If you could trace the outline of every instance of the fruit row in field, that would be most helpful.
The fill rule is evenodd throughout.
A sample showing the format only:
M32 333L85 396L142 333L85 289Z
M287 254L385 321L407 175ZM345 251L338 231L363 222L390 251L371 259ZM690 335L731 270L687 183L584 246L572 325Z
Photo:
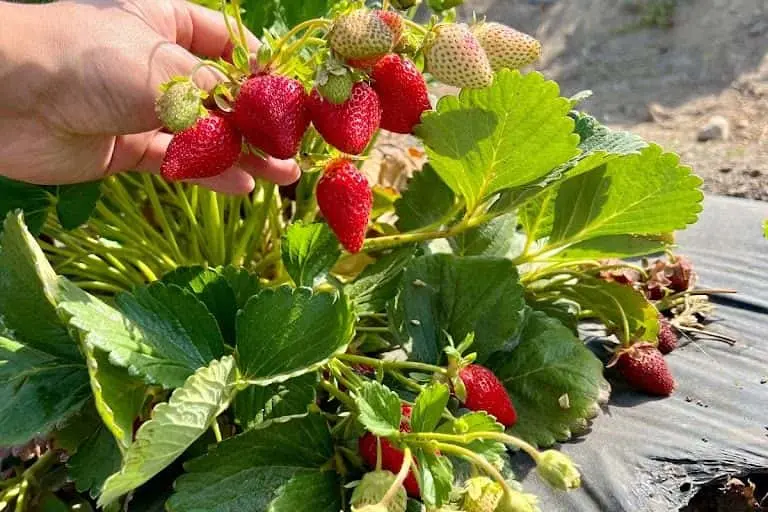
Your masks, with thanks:
M414 60L423 60L426 71L442 83L463 88L482 88L492 85L495 71L505 68L516 69L531 63L539 57L542 47L534 38L498 23L480 22L473 25L447 23L437 24L427 30L409 23L396 11L359 9L336 17L325 33L328 55L318 69L313 83L307 84L294 77L279 74L271 65L276 56L267 49L253 70L249 61L247 70L216 88L230 99L224 107L206 91L199 90L190 78L178 78L166 85L157 105L158 115L164 126L175 133L162 164L162 176L169 181L196 179L217 176L233 166L244 152L290 160L298 154L310 126L339 154L325 163L325 175L318 186L318 200L321 211L345 248L352 253L361 250L373 200L368 185L349 156L362 155L380 129L402 134L413 133L424 112L431 109L426 79Z

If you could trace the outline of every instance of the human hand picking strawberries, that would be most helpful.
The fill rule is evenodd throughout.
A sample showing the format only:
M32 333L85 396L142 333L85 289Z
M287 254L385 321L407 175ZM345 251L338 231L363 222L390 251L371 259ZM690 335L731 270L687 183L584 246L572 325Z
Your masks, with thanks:
M232 45L222 14L182 0L84 0L59 2L45 5L18 5L0 1L0 18L3 22L0 38L0 137L13 143L0 146L0 175L37 184L63 184L94 180L130 169L158 173L172 136L163 129L154 110L160 86L175 76L189 76L199 62L197 55L214 59L230 56ZM261 177L280 184L291 183L299 177L299 169L293 160L252 155L240 156L239 150L218 176L195 181L216 190L229 193L247 193L254 188L254 177ZM194 74L194 82L206 91L213 88L222 76L211 68L200 68ZM246 30L245 35L250 51L257 51L259 42ZM215 117L205 123L215 127L223 122Z

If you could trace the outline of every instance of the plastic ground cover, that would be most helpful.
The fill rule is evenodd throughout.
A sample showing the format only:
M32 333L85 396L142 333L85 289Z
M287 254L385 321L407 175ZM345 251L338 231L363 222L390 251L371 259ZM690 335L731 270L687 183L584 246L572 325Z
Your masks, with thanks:
M699 275L699 286L709 288L735 288L738 295L717 297L716 322L711 327L736 339L736 346L709 340L689 343L666 357L679 385L671 398L655 399L633 392L614 380L612 397L595 420L588 435L560 447L580 465L583 477L582 488L567 494L548 490L518 455L513 458L513 464L521 461L516 470L527 491L539 494L542 511L661 512L674 511L687 504L703 485L716 479L739 474L768 471L768 380L768 242L762 236L762 222L768 215L768 203L714 196L705 198L704 211L698 224L677 236L678 252L691 258Z

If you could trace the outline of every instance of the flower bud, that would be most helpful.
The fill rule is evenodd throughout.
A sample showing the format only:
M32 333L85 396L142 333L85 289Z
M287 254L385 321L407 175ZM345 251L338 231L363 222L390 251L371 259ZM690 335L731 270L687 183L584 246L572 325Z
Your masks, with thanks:
M568 456L556 450L548 450L541 453L537 461L537 470L541 478L553 487L562 490L568 490L578 488L581 483L580 474L575 465Z

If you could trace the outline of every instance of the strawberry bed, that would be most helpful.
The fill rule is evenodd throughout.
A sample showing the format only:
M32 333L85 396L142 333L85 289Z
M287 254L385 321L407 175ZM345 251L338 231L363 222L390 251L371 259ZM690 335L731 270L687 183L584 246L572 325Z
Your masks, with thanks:
M260 53L248 54L238 27L260 28L254 8L242 14L234 2L232 61L202 61L228 77L212 91L200 91L187 76L166 84L158 101L158 115L174 136L159 177L136 174L108 177L102 183L39 188L3 179L0 211L6 216L0 240L0 446L8 447L0 469L0 509L71 506L139 510L163 507L172 511L303 510L537 510L537 497L525 491L510 470L511 449L527 455L541 481L564 493L581 485L578 464L553 446L586 433L611 391L603 375L606 363L641 392L667 397L676 385L659 347L672 351L677 333L701 333L700 319L712 309L688 260L671 252L675 232L695 222L702 208L701 182L676 156L629 133L612 131L578 108L587 93L563 98L557 84L536 72L519 72L542 51L535 39L493 22L456 24L446 2L432 2L438 11L427 25L412 22L415 11L371 10L353 2L336 4L320 18L294 19L293 28L264 31ZM244 152L299 160L304 173L292 194L264 181L247 198L222 195L178 181L221 174ZM371 186L358 169L380 129L418 136L429 159L401 191ZM610 336L604 362L579 339L578 324L594 321ZM430 104L424 73L463 90ZM651 263L637 259L667 251Z

